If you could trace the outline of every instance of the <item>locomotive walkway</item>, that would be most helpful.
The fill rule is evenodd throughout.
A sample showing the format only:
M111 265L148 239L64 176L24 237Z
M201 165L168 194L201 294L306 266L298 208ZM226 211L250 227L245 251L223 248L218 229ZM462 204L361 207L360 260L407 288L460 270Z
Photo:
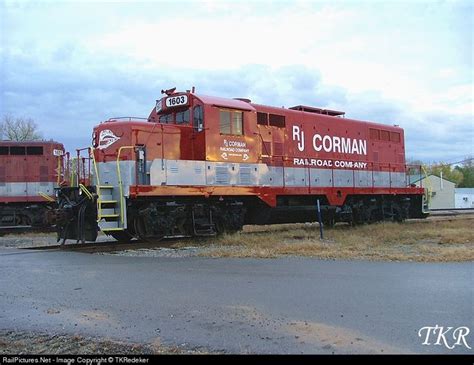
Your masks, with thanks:
M462 344L449 350L444 344L434 345L436 335L429 338L430 345L424 345L426 329L419 338L418 332L424 326L469 327L471 332L466 338L467 344L474 349L473 264L469 263L438 264L352 261L325 261L304 258L250 259L166 258L127 257L55 251L24 251L13 249L0 249L0 328L43 332L91 335L132 342L174 344L232 353L474 353ZM449 347L454 343L451 330L445 337Z

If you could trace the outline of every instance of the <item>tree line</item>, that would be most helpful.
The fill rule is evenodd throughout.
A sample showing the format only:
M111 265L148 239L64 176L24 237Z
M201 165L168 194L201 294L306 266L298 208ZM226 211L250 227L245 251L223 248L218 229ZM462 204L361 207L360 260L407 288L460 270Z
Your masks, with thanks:
M455 183L457 188L470 188L474 187L474 164L472 158L467 158L462 164L453 166L452 164L441 163L434 164L427 166L427 170L429 174L432 174L437 176L441 176L445 179Z
M20 141L25 141L40 140L42 136L38 129L38 126L33 119L29 118L15 118L8 115L3 117L2 121L0 123L0 140L7 139L5 140Z

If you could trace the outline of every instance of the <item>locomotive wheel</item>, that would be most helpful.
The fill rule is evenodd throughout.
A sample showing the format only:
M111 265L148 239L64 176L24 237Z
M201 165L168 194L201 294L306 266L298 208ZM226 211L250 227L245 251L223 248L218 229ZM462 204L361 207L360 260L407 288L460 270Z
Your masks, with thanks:
M146 239L146 233L143 220L141 217L137 216L136 215L133 219L133 224L135 235L138 238L143 240Z
M29 216L25 215L22 218L22 224L25 225L30 226L34 224L32 224L32 220ZM38 226L42 226L42 224L41 224Z
M323 223L325 227L332 228L335 226L335 219L333 215L332 217L328 217L325 221L323 218Z
M399 204L395 203L393 203L393 213L394 211L393 219L394 221L399 222L399 223L404 221L404 219L403 215L402 210Z
M139 216L135 216L133 220L134 236L138 239L145 241L154 240L159 240L163 239L164 235L160 236L157 235L153 236L149 234L147 234L146 226L143 218Z
M118 231L116 232L110 232L110 235L120 243L129 243L132 239L133 238L128 232L124 231Z
M17 215L16 214L13 218L13 225L16 226L20 226L22 222L22 220L21 216Z

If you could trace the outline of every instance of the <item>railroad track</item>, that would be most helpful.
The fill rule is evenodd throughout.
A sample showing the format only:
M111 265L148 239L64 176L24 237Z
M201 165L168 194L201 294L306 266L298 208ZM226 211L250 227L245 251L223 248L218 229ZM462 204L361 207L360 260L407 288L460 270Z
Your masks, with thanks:
M474 214L474 209L444 209L442 210L431 210L430 213L430 217L443 216L461 216L470 215Z
M22 249L29 250L65 251L70 251L86 253L104 253L131 250L167 248L178 242L182 241L197 242L191 237L181 237L167 237L160 240L149 241L139 240L134 240L129 243L120 243L114 240L89 243L74 243L70 240L63 245L59 244L27 247L21 247ZM463 219L464 220L474 220L474 211L462 214L439 214L423 219L411 219L404 222L409 224L422 223L430 224L434 221L451 221ZM242 235L248 235L261 233L271 230L261 225L262 229L241 232ZM204 242L209 238L202 237L199 241Z
M57 231L55 226L47 227L37 227L26 225L22 225L20 226L0 226L0 236L2 236L8 234L13 234L34 233L49 233Z
M116 241L107 241L81 244L81 243L66 243L63 245L58 244L54 245L50 245L26 247L22 247L22 249L29 250L67 251L71 251L89 253L109 252L141 249L168 247L175 243L184 239L190 239L191 237L171 237L156 241L151 241L135 240L129 243L120 243Z

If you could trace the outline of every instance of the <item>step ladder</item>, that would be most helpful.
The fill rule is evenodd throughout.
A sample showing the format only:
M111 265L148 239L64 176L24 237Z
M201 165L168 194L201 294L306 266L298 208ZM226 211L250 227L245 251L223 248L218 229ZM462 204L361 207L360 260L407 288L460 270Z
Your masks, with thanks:
M98 213L98 225L101 231L105 233L113 231L122 231L126 228L124 222L121 216L121 204L120 199L124 199L120 195L118 187L111 185L98 185L98 192L97 209Z
M195 236L215 236L217 233L216 227L213 221L212 214L211 210L210 212L209 210L209 216L206 220L206 218L195 218L194 210L190 213L192 213L192 218L193 232Z

